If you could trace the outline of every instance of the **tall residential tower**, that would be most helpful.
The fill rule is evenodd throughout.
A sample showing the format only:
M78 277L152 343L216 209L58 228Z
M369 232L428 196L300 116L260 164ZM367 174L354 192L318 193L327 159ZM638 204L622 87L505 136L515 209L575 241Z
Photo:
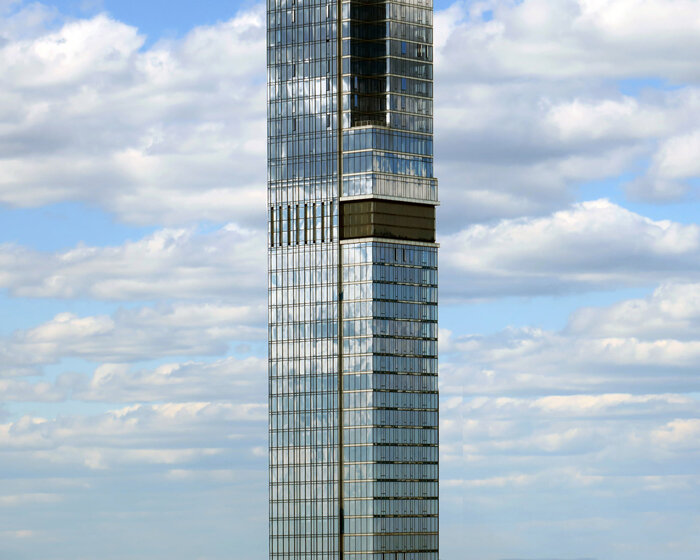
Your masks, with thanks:
M271 560L438 560L437 250L434 232L438 182L433 178L432 95L432 0L369 1L315 0L267 0L268 123L270 515L269 551Z

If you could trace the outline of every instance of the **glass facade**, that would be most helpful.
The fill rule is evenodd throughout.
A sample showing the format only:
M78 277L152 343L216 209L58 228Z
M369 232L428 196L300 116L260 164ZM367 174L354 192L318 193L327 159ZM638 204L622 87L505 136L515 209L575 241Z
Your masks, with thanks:
M437 260L433 212L437 201L437 182L433 176L432 105L432 1L397 2L320 0L268 0L268 150L270 521L269 553L271 559L438 560Z

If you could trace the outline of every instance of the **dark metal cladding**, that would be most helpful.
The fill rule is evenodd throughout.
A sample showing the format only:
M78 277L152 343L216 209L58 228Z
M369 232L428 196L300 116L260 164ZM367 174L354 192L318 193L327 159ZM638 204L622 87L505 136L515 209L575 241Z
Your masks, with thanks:
M435 242L435 206L376 199L359 201L345 201L341 203L340 228L341 239L353 239L367 237L373 237L424 242Z

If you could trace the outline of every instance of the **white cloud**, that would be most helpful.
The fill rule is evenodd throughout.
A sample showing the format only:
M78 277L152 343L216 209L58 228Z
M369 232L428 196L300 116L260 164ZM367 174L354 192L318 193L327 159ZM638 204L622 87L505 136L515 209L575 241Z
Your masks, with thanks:
M700 159L698 155L700 151L700 129L696 129L686 133L681 132L662 141L653 156L647 174L629 183L626 188L631 197L666 202L680 198L689 191L690 186L686 180L700 177Z
M267 393L267 359L250 357L244 359L228 358L210 363L187 362L179 364L166 364L151 370L131 370L126 364L102 364L95 371L88 383L84 384L82 379L74 379L74 398L89 401L124 402L151 402L155 401L184 402L193 399L204 399L216 401L231 401L245 399L255 402L264 399Z
M588 182L617 178L622 174L639 174L640 162L650 158L662 161L665 144L678 136L687 154L695 153L687 137L698 129L698 72L697 67L699 6L696 2L635 1L593 2L529 0L525 2L500 1L458 4L436 14L436 171L441 181L442 229L452 231L466 219L473 221L546 213L574 199L577 189ZM627 188L630 195L650 200L671 200L682 196L690 189L686 180L698 176L691 157L686 174L678 178L657 169L657 163ZM677 82L681 89L667 90L666 82ZM481 17L488 8L494 15L486 22Z
M82 414L73 410L51 419L28 415L0 425L0 508L13 513L5 519L4 536L21 538L25 533L32 538L32 551L61 544L57 559L79 558L87 550L96 550L108 543L105 557L114 560L140 554L152 531L168 533L178 526L177 533L168 539L168 548L179 539L185 550L190 550L193 534L205 529L230 537L219 521L245 526L245 531L234 530L232 538L236 540L256 532L256 522L263 522L267 511L254 505L266 486L265 465L255 450L265 444L266 406L240 398L228 403L189 402L130 406L97 414ZM0 545L3 557L20 558L19 553L6 539ZM245 520L230 508L241 500L254 504L245 508ZM130 538L123 542L125 532L138 540L138 549L132 549ZM85 540L79 537L87 527L91 528ZM81 540L78 550L71 549L76 540Z
M580 203L546 217L506 220L494 225L473 225L458 233L443 237L441 259L442 265L443 293L450 299L470 299L495 296L552 294L626 286L647 285L673 278L690 280L698 278L700 257L700 227L695 224L687 225L666 221L654 221L605 200Z
M180 41L162 41L143 51L144 38L134 28L100 14L91 19L66 21L56 30L29 37L15 37L7 30L8 40L0 46L0 62L6 70L2 76L4 109L0 115L0 146L4 158L0 173L0 202L13 206L35 206L62 200L82 200L97 204L128 222L149 223L171 223L205 219L246 222L264 219L265 136L264 43L264 12L257 7L226 22L195 29Z
M199 305L191 304L176 304L154 308L119 309L113 316L101 315L81 317L71 313L60 313L49 321L28 330L16 331L10 336L0 340L0 356L4 356L2 376L37 373L31 368L58 361L65 357L75 357L98 362L126 362L148 360L169 356L221 355L225 353L232 342L238 340L263 340L266 330L260 326L265 316L263 307L220 305L208 303Z
M472 222L496 218L540 214L562 206L575 197L578 190L585 195L585 185L603 180L617 180L622 174L639 175L626 189L631 196L651 200L672 200L689 190L689 181L699 175L693 153L699 122L700 97L697 87L687 87L678 91L655 92L634 97L597 85L586 88L576 83L507 80L481 83L463 75L441 76L439 65L437 79L444 91L436 91L436 172L441 182L441 199L446 203L441 212L441 228L451 232L466 218ZM657 194L644 191L654 188Z
M656 105L646 105L632 97L624 96L620 99L605 99L587 102L579 99L555 105L548 109L547 123L553 127L563 141L577 140L598 142L602 140L645 139L673 130L682 124L678 119L684 116L686 105L679 107L664 107Z
M698 403L694 398L678 394L657 394L635 395L627 393L603 393L597 394L553 395L532 398L512 397L479 397L466 401L461 398L450 408L455 408L458 404L465 407L466 416L493 414L505 417L524 412L528 415L551 419L559 417L568 417L589 418L603 415L607 417L622 416L628 418L633 416L644 417L662 412L691 414L697 409Z
M8 495L0 496L0 507L15 507L19 505L30 504L45 504L54 503L60 501L62 497L60 494L38 493L31 494Z
M613 500L634 495L653 504L660 495L673 496L677 501L684 493L695 495L700 488L700 476L696 469L688 468L700 455L697 420L700 403L697 399L678 395L644 396L599 394L584 396L590 402L606 403L600 408L558 407L553 415L538 406L543 400L526 398L506 399L501 397L468 399L448 410L441 421L441 469L443 485L450 489L449 496L468 495L470 500L478 500L480 510L500 510L492 501L500 495L496 490L503 489L515 503L525 502L535 493L539 496L532 513L542 519L548 515L542 509L548 502L564 495L583 507L590 499L599 501L593 510L604 516L617 516L627 520L636 505Z
M529 328L510 328L490 336L473 335L455 336L448 332L441 332L441 351L444 361L441 368L444 395L487 394L491 395L521 393L547 395L596 391L644 394L673 391L690 392L699 390L696 368L700 355L700 308L697 304L698 284L667 284L660 287L646 299L625 301L603 308L583 308L573 314L566 328L558 332Z
M0 379L0 392L3 396L3 401L8 402L60 402L66 399L67 394L66 390L53 384L46 382L31 383L27 381L10 379Z
M5 517L4 536L20 538L25 532L32 537L32 551L61 543L57 559L79 558L87 550L98 550L101 544L109 543L106 558L113 560L141 553L152 532L179 530L168 541L168 547L179 538L187 551L201 522L208 530L228 535L219 524L219 518L226 524L234 520L246 527L246 531L234 531L235 540L256 531L255 525L266 517L264 507L254 507L258 496L264 493L266 477L264 460L254 450L265 445L266 405L239 399L228 403L189 402L130 406L101 413L82 414L74 409L52 419L28 415L0 425L0 509L13 514ZM2 557L20 558L19 553L6 539L0 543ZM254 505L245 508L245 520L230 508L241 499ZM122 541L124 532L138 538L143 528L136 551ZM71 546L87 528L91 529L75 551Z
M686 341L663 339L647 342L631 337L566 336L560 333L525 328L513 329L491 336L457 337L454 348L460 352L453 358L446 349L442 371L445 393L497 394L505 391L535 394L552 391L565 393L597 390L672 391L699 390L700 386L694 376L696 364L700 358L700 340Z
M127 71L131 56L143 46L144 38L139 36L135 28L100 15L90 20L78 20L67 23L57 31L38 38L14 41L4 46L0 51L0 61L5 69L4 80L20 91L32 90L39 88L69 87L76 84L84 85L88 82L97 82L101 78L119 75ZM98 66L101 76L94 76L93 72Z
M570 318L567 330L570 334L587 333L595 333L599 336L609 336L616 337L625 336L647 341L662 338L672 338L686 341L700 339L700 284L671 284L660 285L651 296L643 299L626 300L607 307L599 308L583 308L575 312Z
M656 76L673 80L692 81L700 77L694 57L700 48L700 7L692 0L563 0L556 3L540 0L517 2L496 0L487 3L493 10L493 20L487 21L477 18L471 19L465 10L452 38L445 43L449 48L457 43L466 48L453 51L453 72L483 78L517 77L555 79L642 77Z
M697 285L666 285L647 298L574 313L568 327L559 333L533 329L513 329L491 336L441 336L441 460L442 494L441 512L455 524L456 541L451 546L476 546L487 558L496 545L490 540L479 542L476 532L513 536L517 551L532 550L528 557L542 551L542 542L556 543L553 526L560 523L562 532L578 541L573 551L598 556L596 541L588 545L584 536L615 527L616 541L623 550L637 538L642 519L632 521L641 509L654 512L655 520L650 526L666 526L698 498L700 474L695 466L700 458L697 368L700 315L693 304ZM695 544L684 539L683 534L695 523L691 521L682 532L669 529L690 559ZM666 344L668 351L645 357L634 348ZM664 546L656 541L656 550L648 554L635 549L634 556L654 558ZM456 527L476 527L473 535L465 536ZM647 305L648 312L624 313L626 308L642 310ZM581 511L593 513L594 519L579 515ZM498 557L519 557L503 552ZM611 540L601 537L607 548Z
M0 245L0 286L8 289L12 295L22 297L57 297L61 298L88 297L104 300L122 300L205 299L218 298L248 303L255 300L264 301L265 237L262 233L243 229L230 224L212 232L202 233L192 229L163 229L137 241L128 241L118 247L91 247L80 245L69 251L53 254L47 254L12 245Z
M700 452L700 419L696 418L690 419L681 419L673 420L663 427L655 431L652 435L655 441L663 446L677 448L681 450L691 450L696 453Z
M189 402L194 399L218 402L248 400L252 402L264 400L267 393L267 360L259 357L236 358L229 357L209 362L190 361L158 365L150 369L132 367L124 363L101 363L90 376L71 372L60 374L53 382L0 379L0 389L4 401L21 403L38 402L56 403L71 401L119 403Z
M29 450L36 456L57 464L82 464L89 468L106 468L111 463L161 463L171 465L177 463L189 463L198 457L218 454L231 447L230 442L246 437L257 444L259 437L259 424L267 421L267 408L265 404L239 402L235 403L186 402L151 405L133 405L94 416L65 416L54 419L27 416L0 426L0 439L4 453L9 454L17 450Z
M700 176L700 158L697 157L700 152L700 130L696 130L691 133L681 136L674 137L666 141L662 146L654 161L655 166L658 167L658 173L671 178L686 178Z
M700 402L693 394L641 394L596 392L569 395L555 394L566 386L567 376L563 359L559 387L532 386L534 391L547 396L506 396L520 389L505 384L491 396L474 396L480 390L466 379L463 396L451 395L443 389L444 404L441 411L441 529L445 522L454 525L449 528L451 548L470 546L482 551L484 558L518 557L514 553L488 556L492 550L506 550L499 535L512 537L517 551L532 550L532 558L542 551L543 542L557 543L558 530L577 541L571 552L592 554L600 538L609 548L611 540L601 535L586 543L586 538L602 530L604 536L615 526L615 539L623 548L638 537L637 529L644 521L634 519L640 509L654 513L656 527L671 527L669 518L684 515L685 508L694 502L700 489L700 476L695 465L700 457L697 420ZM668 529L689 552L695 549L693 543L684 540L683 533L695 524L690 521L682 532ZM484 530L499 537L497 543L492 540L479 541L477 534ZM629 388L637 385L637 377L624 380ZM646 556L641 552L637 557L654 558L658 550ZM464 527L476 534L466 536L460 529Z

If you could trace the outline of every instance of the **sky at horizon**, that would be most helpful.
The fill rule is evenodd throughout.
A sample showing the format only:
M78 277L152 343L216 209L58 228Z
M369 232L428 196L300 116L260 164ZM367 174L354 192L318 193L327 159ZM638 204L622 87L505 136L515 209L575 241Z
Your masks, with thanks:
M267 544L265 209L265 11L259 2L71 1L48 2L0 1L0 560L263 560ZM485 560L696 560L700 555L700 209L700 3L693 0L485 0L435 4L435 167L440 186L441 558Z

